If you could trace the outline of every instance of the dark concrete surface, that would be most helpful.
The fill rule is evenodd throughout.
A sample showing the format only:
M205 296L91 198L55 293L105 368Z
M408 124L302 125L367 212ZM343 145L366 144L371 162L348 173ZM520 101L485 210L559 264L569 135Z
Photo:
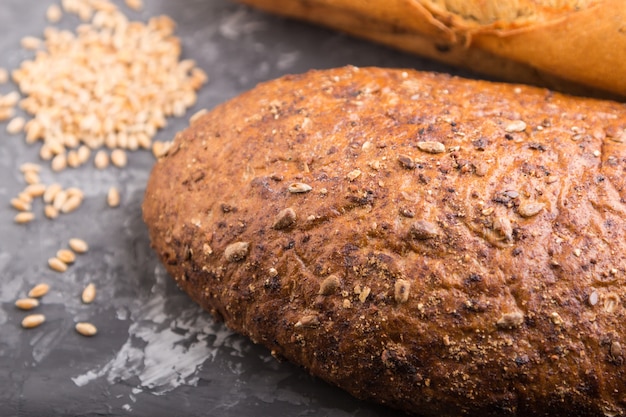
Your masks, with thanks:
M22 137L6 134L6 122L0 125L0 416L124 416L282 416L371 417L395 415L389 409L362 402L287 363L277 362L265 349L217 324L178 290L152 254L140 210L144 187L154 159L147 150L131 153L127 169L95 170L92 164L55 174L45 164L42 181L80 187L87 195L80 210L51 222L44 217L41 200L34 205L39 219L28 225L15 225L9 202L25 185L17 167L23 162L37 162L39 145L26 145ZM445 67L317 27L270 16L225 0L145 0L146 8L140 13L127 12L134 19L146 21L151 15L168 14L178 23L177 33L183 44L183 58L192 58L210 75L210 82L200 91L197 105L182 119L172 119L166 129L159 132L156 140L170 140L175 132L187 126L187 117L201 108L211 108L262 81L285 74L345 65L404 67L448 71ZM3 0L0 9L0 67L14 69L33 54L21 49L18 42L25 35L41 36L46 23L44 15L51 0ZM53 288L36 311L47 315L47 322L37 329L25 330L19 326L25 314L12 304L38 282L47 282ZM85 239L92 247L64 275L51 271L45 262L74 235ZM91 321L99 327L99 335L90 339L79 336L73 329L75 321ZM110 210L105 203L106 190L114 184L122 191L122 207ZM99 288L95 304L83 306L78 295L89 281ZM79 21L73 16L65 16L58 26L73 30ZM2 95L17 88L13 83L0 85Z

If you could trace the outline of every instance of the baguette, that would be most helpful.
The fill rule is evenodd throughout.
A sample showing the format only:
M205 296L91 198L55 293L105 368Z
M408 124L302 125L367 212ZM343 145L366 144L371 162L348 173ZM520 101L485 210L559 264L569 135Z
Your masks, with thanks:
M267 11L324 25L338 30L456 66L463 67L504 80L534 84L577 94L602 95L601 90L611 95L626 97L626 6L623 0L518 0L514 1L484 0L237 0Z
M289 76L263 84L213 109L177 136L168 154L156 163L146 188L143 213L154 249L172 277L189 296L232 329L358 397L424 416L618 416L626 412L626 313L626 107L616 102L574 98L534 87L467 80L446 75L405 70L348 67Z

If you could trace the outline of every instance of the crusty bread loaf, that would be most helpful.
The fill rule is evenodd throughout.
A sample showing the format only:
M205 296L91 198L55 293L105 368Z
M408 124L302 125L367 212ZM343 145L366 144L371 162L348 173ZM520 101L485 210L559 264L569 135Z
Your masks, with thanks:
M624 309L626 288L626 107L616 102L579 99L532 87L466 80L445 75L398 70L347 67L292 76L265 83L210 111L177 137L168 155L156 163L147 187L143 209L154 249L181 288L229 327L357 396L425 416L622 416L626 409L626 315Z
M626 3L622 0L374 0L237 0L270 12L314 22L407 51L511 81L530 83L582 94L597 94L590 90L581 88L574 83L626 96L626 58Z

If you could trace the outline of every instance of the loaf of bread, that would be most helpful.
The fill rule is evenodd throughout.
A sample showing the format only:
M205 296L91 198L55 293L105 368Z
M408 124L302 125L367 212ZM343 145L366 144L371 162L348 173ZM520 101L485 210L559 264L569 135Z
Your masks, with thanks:
M271 12L320 24L410 52L512 81L530 83L582 94L592 94L591 90L580 89L578 84L626 96L626 3L621 0L372 0L237 0Z
M617 416L626 413L626 107L616 102L574 98L534 87L467 80L446 75L405 70L348 67L283 77L263 84L213 109L177 136L167 156L157 161L147 185L143 210L154 249L180 287L227 326L354 395L423 416Z

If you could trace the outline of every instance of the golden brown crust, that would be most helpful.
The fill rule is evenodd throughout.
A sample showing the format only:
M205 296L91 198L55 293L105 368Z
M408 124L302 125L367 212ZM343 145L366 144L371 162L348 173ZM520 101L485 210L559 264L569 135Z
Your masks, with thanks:
M626 97L626 63L620 51L626 50L626 34L623 23L626 19L626 10L621 0L577 0L549 1L521 0L509 2L498 0L383 0L365 2L356 0L237 0L271 12L325 25L348 33L407 51L510 81L529 83L578 94L598 94L597 89Z
M626 107L615 102L577 99L535 88L466 80L443 75L410 71L349 67L282 78L262 85L214 109L177 137L169 155L158 161L149 181L143 207L153 246L172 276L191 297L235 330L357 396L427 416L575 416L624 415L626 405L624 282L626 278Z

